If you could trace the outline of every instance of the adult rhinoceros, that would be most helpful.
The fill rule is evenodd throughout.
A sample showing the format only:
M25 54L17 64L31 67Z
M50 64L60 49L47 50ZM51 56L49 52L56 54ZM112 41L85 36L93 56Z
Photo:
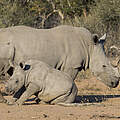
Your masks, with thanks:
M92 35L86 28L80 27L75 27L63 25L64 26L60 26L50 29L35 29L30 27L24 26L18 26L14 27L4 28L0 30L0 45L3 47L0 47L0 59L1 61L4 57L5 61L6 59L10 60L13 64L19 63L19 61L25 61L29 59L37 59L43 61L53 67L67 73L68 73L74 80L79 70L84 69L85 71L88 67L89 68L97 75L100 80L110 87L116 87L118 84L119 79L118 78L118 72L117 68L113 68L111 65L104 52L103 45L101 42L101 39L104 40L105 36L98 40L98 38L96 35Z

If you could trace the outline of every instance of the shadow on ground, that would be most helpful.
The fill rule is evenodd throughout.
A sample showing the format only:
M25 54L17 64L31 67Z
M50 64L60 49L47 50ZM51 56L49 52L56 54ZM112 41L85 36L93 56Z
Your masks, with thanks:
M120 98L120 95L80 95L82 96L78 95L76 98L74 103L100 103L107 100L108 99L116 98ZM38 102L37 104L35 100L36 98L37 97L32 97L34 98L31 98L25 101L28 102L23 105L30 105L34 104L35 105L36 104L37 106Z
M82 95L82 96L78 96L76 97L75 103L100 103L100 102L106 101L107 99L112 99L112 98L120 98L120 95ZM27 102L34 101L35 100L35 98L28 99ZM36 104L36 103L32 103L32 104ZM30 103L26 104L27 105ZM30 104L31 104L31 103Z
M120 95L85 95L81 96L77 96L75 102L76 103L96 103L100 102L105 101L108 99L115 98L119 98L120 96Z

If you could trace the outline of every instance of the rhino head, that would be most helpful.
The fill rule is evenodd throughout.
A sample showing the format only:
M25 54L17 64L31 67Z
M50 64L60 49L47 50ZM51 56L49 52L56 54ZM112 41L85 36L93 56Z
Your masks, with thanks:
M97 75L97 78L108 86L112 88L118 87L117 86L119 83L119 76L120 78L119 74L118 69L117 67L112 65L109 59L106 55L104 49L104 44L106 37L106 33L104 36L99 39L98 38L96 35L94 35L93 40L94 40L94 44L91 54L89 67L92 72L93 72L96 77Z
M10 94L12 94L18 91L18 90L24 86L26 81L25 82L26 78L26 74L23 68L23 66L19 65L21 66L15 66L13 74L7 82L5 82L5 93Z

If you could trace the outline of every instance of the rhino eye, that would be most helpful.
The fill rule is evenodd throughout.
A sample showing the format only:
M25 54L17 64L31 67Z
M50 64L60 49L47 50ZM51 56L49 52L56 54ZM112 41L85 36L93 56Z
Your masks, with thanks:
M17 83L20 81L16 80L16 84Z
M103 68L106 68L108 66L104 65L103 64Z

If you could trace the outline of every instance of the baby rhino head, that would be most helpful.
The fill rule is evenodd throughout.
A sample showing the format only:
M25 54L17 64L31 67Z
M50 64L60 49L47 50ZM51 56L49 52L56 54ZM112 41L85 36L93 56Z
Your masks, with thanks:
M25 72L20 66L16 66L14 70L13 74L10 78L5 84L5 92L8 94L13 94L13 93L18 91L20 88L24 86L25 80Z

